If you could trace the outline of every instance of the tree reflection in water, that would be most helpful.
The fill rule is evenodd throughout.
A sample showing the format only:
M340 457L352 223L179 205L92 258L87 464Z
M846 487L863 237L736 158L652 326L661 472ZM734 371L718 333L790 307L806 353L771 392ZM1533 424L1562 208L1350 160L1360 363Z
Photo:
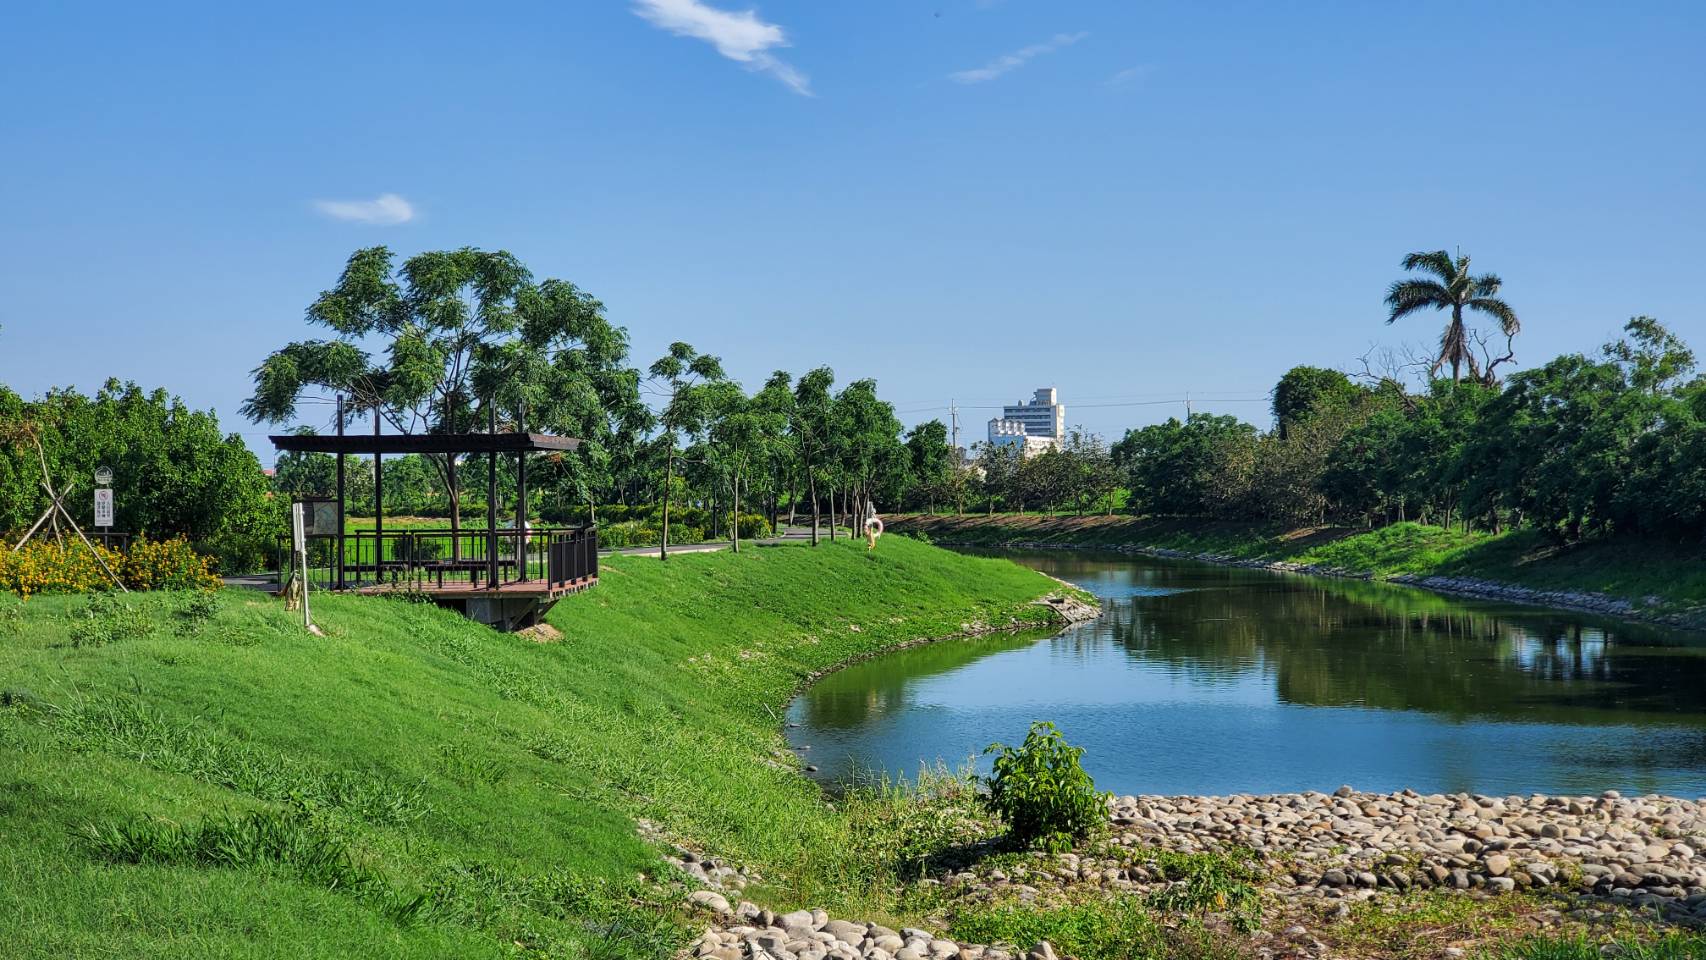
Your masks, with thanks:
M1191 792L1331 786L1360 774L1369 788L1598 790L1607 787L1706 791L1706 640L1692 634L1500 604L1458 600L1404 587L1118 555L1039 551L1009 555L1102 596L1104 616L1039 644L1034 637L999 637L922 647L854 666L822 680L790 707L796 744L813 743L813 760L832 778L866 763L903 775L929 759L961 760L993 739L1012 738L1032 719L1060 719L1070 738L1090 748L1090 764L1117 780L1110 788Z

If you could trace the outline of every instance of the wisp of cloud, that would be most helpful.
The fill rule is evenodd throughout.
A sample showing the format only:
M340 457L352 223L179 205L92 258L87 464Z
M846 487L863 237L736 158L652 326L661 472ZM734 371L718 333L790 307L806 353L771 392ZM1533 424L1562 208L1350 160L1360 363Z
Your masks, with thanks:
M769 73L795 92L805 96L812 96L809 80L803 73L769 53L770 48L789 46L786 36L781 26L760 20L754 10L735 12L712 7L698 0L635 0L634 13L652 24L676 35L699 39L711 44L721 55L746 65L750 69Z
M333 219L375 225L395 225L410 222L415 216L415 209L407 200L394 193L385 193L372 200L339 201L335 200L316 200L313 205L320 213Z
M1022 66L1035 57L1055 52L1088 37L1087 31L1070 34L1058 34L1045 42L1028 46L997 58L983 67L955 72L949 75L953 81L964 84L972 84L990 81Z

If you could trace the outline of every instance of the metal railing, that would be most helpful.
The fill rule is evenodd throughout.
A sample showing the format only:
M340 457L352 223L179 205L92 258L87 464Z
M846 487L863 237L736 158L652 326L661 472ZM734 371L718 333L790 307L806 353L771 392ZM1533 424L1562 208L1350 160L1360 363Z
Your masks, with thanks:
M432 589L489 589L530 582L562 588L596 579L598 568L596 526L573 528L499 529L494 536L485 530L406 528L385 531L353 530L343 534L343 557L340 571L337 534L308 535L308 580L317 589L353 589L384 584ZM289 540L280 540L281 571L289 571Z

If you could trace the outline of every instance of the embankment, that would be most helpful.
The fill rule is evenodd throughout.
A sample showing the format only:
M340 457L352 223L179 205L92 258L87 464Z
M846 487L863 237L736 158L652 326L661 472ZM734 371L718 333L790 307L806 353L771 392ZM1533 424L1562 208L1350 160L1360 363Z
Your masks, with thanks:
M903 920L888 828L852 822L804 778L780 735L780 711L808 676L842 662L923 639L1058 622L1061 612L1037 601L1062 585L1011 563L967 557L895 536L868 554L862 542L605 560L599 587L561 602L549 616L562 638L548 644L493 632L430 606L380 598L317 596L313 609L326 637L310 637L274 599L226 590L210 604L164 594L123 598L40 597L23 604L0 598L0 886L0 938L7 956L327 957L665 956L690 939L684 877L659 858L661 841L740 862L763 900Z
M1697 629L1706 628L1706 545L1615 539L1561 546L1530 530L1495 535L1470 533L1405 522L1375 529L1321 528L1284 529L1254 524L1117 516L1080 517L1000 514L989 516L910 515L887 518L890 531L923 534L943 545L1099 549L1176 557L1310 574L1388 580L1450 594L1575 610Z

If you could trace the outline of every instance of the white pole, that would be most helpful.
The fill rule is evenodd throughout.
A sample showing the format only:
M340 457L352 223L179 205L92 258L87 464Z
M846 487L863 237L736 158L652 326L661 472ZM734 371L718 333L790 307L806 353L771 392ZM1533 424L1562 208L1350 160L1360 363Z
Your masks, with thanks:
M308 563L305 532L304 504L296 501L292 506L292 521L293 547L297 557L302 596L302 607L304 627L312 633L313 628L309 607Z

